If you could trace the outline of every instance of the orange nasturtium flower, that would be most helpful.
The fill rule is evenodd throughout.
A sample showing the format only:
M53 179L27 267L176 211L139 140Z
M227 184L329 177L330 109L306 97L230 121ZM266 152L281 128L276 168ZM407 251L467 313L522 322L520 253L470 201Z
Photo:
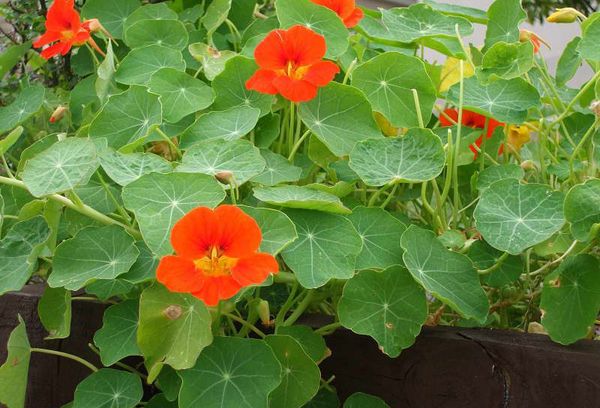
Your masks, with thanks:
M462 125L475 129L485 129L486 120L486 116L464 109L462 117ZM439 118L442 127L446 127L453 126L458 120L458 110L454 109L446 109ZM490 117L489 119L487 133L487 139L491 138L496 128L500 126L504 126L504 123L499 122ZM478 156L478 151L474 145L481 147L483 140L483 135L477 139L474 144L470 146L470 149L473 153L476 160ZM501 146L499 152L500 155L503 150L503 146Z
M59 54L66 55L73 46L79 46L84 44L91 38L90 33L81 23L79 14L74 7L74 0L55 0L48 11L45 24L46 28L46 32L32 45L36 48L40 48L46 45L52 44L40 53L43 58L48 59Z
M157 279L172 292L189 293L203 301L209 306L216 306L221 299L228 299L240 291L243 287L262 283L272 273L277 273L279 269L277 262L271 254L257 253L262 237L261 231L255 220L237 207L230 205L223 205L213 210L204 206L194 209L176 223L171 234L171 243L177 255L162 257L157 270Z
M317 90L331 82L340 69L335 63L322 60L326 52L326 43L324 37L303 26L298 25L285 30L275 30L269 33L261 43L256 47L254 55L259 68L246 83L246 88L267 94L279 94L292 102L305 102L314 98L317 94Z
M519 42L526 42L528 41L532 43L535 55L537 54L541 48L542 44L550 48L549 44L536 34L528 30L521 29L519 35Z
M341 19L347 28L351 28L357 25L364 15L363 10L355 6L355 0L311 0L312 2L317 4L328 8L335 12Z

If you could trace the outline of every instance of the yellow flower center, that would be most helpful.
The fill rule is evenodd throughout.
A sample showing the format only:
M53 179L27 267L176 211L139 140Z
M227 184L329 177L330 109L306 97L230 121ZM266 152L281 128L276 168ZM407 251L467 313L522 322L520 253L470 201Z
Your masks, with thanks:
M309 68L309 66L302 66L298 67L291 61L289 61L287 65L287 69L283 72L282 73L292 79L298 80L302 79L305 75Z
M222 255L221 251L216 247L212 247L209 253L209 255L194 261L196 268L201 270L206 276L215 277L227 276L231 274L231 270L237 263L238 259L229 257Z

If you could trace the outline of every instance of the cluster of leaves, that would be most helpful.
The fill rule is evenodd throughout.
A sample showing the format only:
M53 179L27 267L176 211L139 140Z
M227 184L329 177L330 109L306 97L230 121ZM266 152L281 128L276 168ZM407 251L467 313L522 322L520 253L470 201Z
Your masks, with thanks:
M321 379L319 364L328 354L323 336L340 327L374 338L385 354L394 357L413 344L424 323L528 329L534 322L563 345L590 336L600 307L598 236L600 228L600 138L598 114L589 107L600 95L600 13L582 22L582 35L570 41L553 75L528 41L520 42L519 25L527 18L519 0L496 0L488 11L427 1L410 7L368 12L358 26L349 31L334 12L307 0L246 1L214 0L187 7L182 1L142 5L139 0L87 0L81 11L85 18L97 18L116 41L98 36L106 55L100 62L86 47L75 50L71 62L81 79L70 91L25 83L12 105L0 109L0 150L4 175L0 176L0 294L19 290L34 277L48 283L39 306L39 317L53 339L69 337L72 302L93 298L111 304L93 341L105 369L83 361L94 373L78 386L72 408L135 407L143 399L142 378L161 391L145 407L339 407L331 385ZM199 206L215 207L224 202L237 204L257 221L264 235L260 250L277 256L281 272L259 287L250 287L213 309L191 295L171 292L154 280L158 259L173 252L169 239L172 227L184 214ZM343 72L311 101L295 105L281 98L248 90L244 84L255 73L254 49L271 30L301 24L325 36L328 58L339 65ZM0 400L10 408L22 408L30 353L45 350L30 348L22 321L9 340L8 362L0 368ZM452 106L460 118L467 110L504 123L475 149L474 144L487 130L460 124L440 128L439 115ZM316 329L296 323L306 311L328 314L333 323ZM386 407L384 401L359 393L345 402L344 407ZM582 64L589 64L595 75L578 90L567 85ZM477 24L488 26L484 47L468 46L463 40ZM418 56L428 47L449 57L443 65L433 64ZM69 106L65 119L48 124L49 108L59 105ZM123 358L143 357L144 369L123 371ZM513 140L513 130L522 128L535 135L530 142Z

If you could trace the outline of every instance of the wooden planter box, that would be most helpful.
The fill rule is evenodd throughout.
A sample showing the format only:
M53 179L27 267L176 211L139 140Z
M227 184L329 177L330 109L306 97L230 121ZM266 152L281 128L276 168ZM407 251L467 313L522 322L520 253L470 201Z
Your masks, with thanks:
M392 408L412 407L419 408L591 408L600 407L600 342L582 341L566 348L551 342L546 336L496 330L437 327L424 328L415 345L395 359L388 358L378 350L376 343L369 338L341 330L326 339L333 354L321 366L324 376L336 375L334 383L342 400L352 393L361 391L384 398ZM102 323L103 305L87 302L73 302L72 337L61 341L44 341L46 334L37 316L37 305L43 289L40 285L29 286L22 292L8 294L0 298L0 362L6 358L5 344L10 333L17 323L17 313L21 315L25 320L32 345L70 352L100 364L87 346ZM72 400L75 386L90 373L85 367L70 361L36 353L32 357L28 391L27 408L58 408Z

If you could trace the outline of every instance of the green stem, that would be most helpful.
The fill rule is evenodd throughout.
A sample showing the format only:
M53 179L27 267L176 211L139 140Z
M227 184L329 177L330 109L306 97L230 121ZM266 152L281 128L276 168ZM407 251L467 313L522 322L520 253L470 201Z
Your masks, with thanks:
M9 178L15 178L4 156L5 155L0 155L0 157L2 161L3 166Z
M508 257L510 255L506 252L504 252L496 261L491 267L482 270L478 270L478 274L483 275L488 274L494 271L500 267Z
M108 184L104 179L100 171L97 171L97 175L103 188L106 192L109 198L113 203L116 207L118 213L128 225L131 225L129 215L126 211L121 205L112 192Z
M288 157L288 162L293 163L294 158L297 152L306 138L311 134L311 130L307 130L296 142L293 147Z
M247 321L233 314L229 313L223 313L223 317L224 316L239 323L243 326L248 328L248 329L252 331L260 337L265 339L266 335L266 334L260 330L255 326L251 324Z
M41 348L30 348L30 351L39 353L57 356L69 359L77 362L85 366L94 372L98 372L98 368L86 360L77 356L70 354L58 351L45 349Z
M290 326L294 324L302 315L312 302L315 294L315 290L308 290L304 298L298 305L293 312L283 324L283 326Z
M289 272L284 272L282 271L272 276L275 283L295 283L298 281L297 280L294 274Z
M296 293L299 285L297 281L294 281L289 295L286 301L282 306L276 317L275 321L275 325L278 326L283 324L286 315L288 311L291 307L295 299Z
M380 207L385 209L387 207L394 197L399 185L399 184L396 183L392 189L392 190L388 195L388 196L380 206Z
M600 118L598 118L592 126L588 130L577 145L574 150L569 160L569 166L570 180L573 181L575 177L574 176L574 161L577 156L579 152L583 147L587 141L595 132L597 127L600 123Z
M600 71L598 71L590 81L584 86L567 106L564 112L551 124L553 125L557 123L562 121L570 112L579 99L588 92L591 87L595 86L596 80L600 79Z
M460 152L461 139L462 135L463 103L464 95L464 61L460 59L459 64L460 69L459 71L460 75L459 90L459 108L457 124L457 137L455 145L455 153L453 163L453 187L454 192L453 207L453 216L452 220L455 226L457 226L459 221L459 213L458 213L460 202L458 176L458 160Z
M420 129L425 127L422 114L420 107L420 103L418 93L416 89L411 89L413 96L418 121Z
M336 330L338 328L342 327L342 324L339 322L335 322L321 327L315 330L315 333L322 335L326 334L330 334L331 332Z
M51 194L46 197L80 213L89 217L101 223L111 225L117 225L122 227L136 239L143 239L139 231L131 227L113 219L84 204L79 206L69 199L63 196L56 194ZM26 190L28 189L23 182L19 180L0 176L0 184L6 184Z
M351 63L346 71L346 72L343 79L342 84L347 84L347 82L349 79L352 72L356 66L358 62L358 61L355 57Z
M381 194L390 188L393 184L391 183L382 187L375 192L371 197L369 201L367 206L369 207L373 207L376 203Z
M170 147L177 155L178 157L182 157L182 153L179 148L167 134L162 131L159 126L155 126L154 129L161 137Z

